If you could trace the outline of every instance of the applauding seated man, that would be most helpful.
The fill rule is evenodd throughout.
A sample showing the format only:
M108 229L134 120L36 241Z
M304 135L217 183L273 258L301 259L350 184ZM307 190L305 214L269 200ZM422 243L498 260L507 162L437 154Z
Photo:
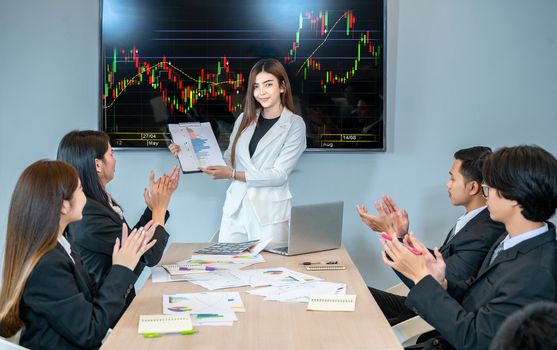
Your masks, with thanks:
M450 178L446 185L451 203L456 206L462 206L467 211L457 221L455 226L450 230L439 250L445 260L447 266L446 273L448 278L454 280L464 280L475 275L489 250L493 244L504 232L504 226L491 220L486 204L486 200L481 191L482 175L482 166L486 156L491 155L491 148L478 146L457 151L454 155L455 160L449 172ZM380 233L384 231L393 237L401 238L408 233L409 220L405 210L400 210L390 196L382 196L383 204L374 204L381 215L377 216L370 215L363 206L358 206L358 211L362 220L372 229ZM404 305L406 298L369 287L369 289L392 326L414 316L413 312ZM402 275L397 273L409 288L413 287L413 282Z
M445 262L441 254L436 251L434 257L413 234L405 238L405 242L422 251L422 255L413 254L397 240L381 242L384 246L383 259L385 263L402 273L415 283L408 295L406 304L434 327L440 333L440 338L432 340L430 344L443 344L460 349L487 349L496 332L507 316L526 305L539 301L553 301L556 297L557 274L555 226L546 221L554 215L557 205L557 160L548 152L536 146L520 146L508 148L502 148L486 159L483 170L484 182L482 187L492 219L504 223L507 233L495 243L486 257L476 276L464 281L455 281L447 278Z

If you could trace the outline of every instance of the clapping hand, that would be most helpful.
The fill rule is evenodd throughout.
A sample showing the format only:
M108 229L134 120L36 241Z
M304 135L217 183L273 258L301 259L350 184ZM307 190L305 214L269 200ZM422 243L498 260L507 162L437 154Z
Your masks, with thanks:
M149 177L149 188L144 190L144 199L146 204L152 212L152 217L154 221L163 226L167 209L172 195L178 186L179 178L179 173L177 167L174 167L169 173L169 175L164 175L155 181L155 173L151 170Z
M396 231L393 226L383 208L379 203L375 202L374 205L377 211L378 215L373 215L369 213L364 205L360 204L356 206L358 214L363 222L374 231L378 233L386 232L388 234L392 237L396 237Z
M400 210L393 199L389 196L383 195L381 207L384 214L388 217L388 221L392 226L396 232L397 236L403 236L408 233L409 225L409 220L408 215L405 209Z
M156 239L149 242L146 238L147 235L144 229L141 230L135 229L128 235L128 229L126 224L123 224L122 231L122 241L118 237L114 245L112 258L113 262L113 265L120 265L128 268L133 271L142 255L152 247L156 243Z
M402 243L395 239L391 241L381 239L384 249L382 253L383 260L385 264L393 268L412 280L414 283L418 283L424 276L430 275L441 284L445 286L445 274L446 266L443 258L437 247L434 252L435 256L431 254L425 245L418 240L414 234L409 234L404 238L404 243L422 252L420 256L409 251Z

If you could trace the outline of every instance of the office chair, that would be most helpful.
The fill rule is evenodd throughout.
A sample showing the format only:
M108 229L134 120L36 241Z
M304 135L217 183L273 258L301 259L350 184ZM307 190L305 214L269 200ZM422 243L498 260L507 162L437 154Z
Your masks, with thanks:
M435 329L418 315L412 318L392 326L392 329L400 343L404 347L415 345L419 336ZM402 296L407 296L409 289L404 283L399 283L387 289L389 293Z
M406 296L408 295L409 289L404 283L399 283L387 289L386 291L389 293L405 297Z

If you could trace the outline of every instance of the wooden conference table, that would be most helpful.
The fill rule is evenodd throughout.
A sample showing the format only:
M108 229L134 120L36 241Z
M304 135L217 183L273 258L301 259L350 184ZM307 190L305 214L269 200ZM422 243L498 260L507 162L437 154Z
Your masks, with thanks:
M206 289L188 282L153 283L150 279L146 282L101 349L254 349L261 350L284 349L333 349L337 350L366 349L402 349L384 316L369 292L361 276L344 248L339 249L289 257L264 252L265 263L257 264L247 268L283 267L317 276L331 282L347 283L347 294L357 294L356 312L326 312L306 311L306 303L284 303L273 301L264 301L262 297L244 293L240 293L246 309L246 313L237 313L238 320L231 326L208 326L196 327L197 333L193 335L164 335L159 338L147 339L136 333L140 314L162 314L162 295L206 291ZM173 244L162 258L161 264L168 264L189 258L195 250L210 245L207 243ZM347 270L319 271L307 271L299 263L303 261L328 261L335 260L346 266ZM219 291L245 291L255 288L249 287L216 290Z

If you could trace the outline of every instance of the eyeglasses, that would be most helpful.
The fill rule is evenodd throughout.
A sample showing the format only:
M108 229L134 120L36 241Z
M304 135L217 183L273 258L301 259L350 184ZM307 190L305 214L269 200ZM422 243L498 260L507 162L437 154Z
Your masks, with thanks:
M486 183L482 183L481 186L482 193L485 198L488 198L489 194L490 185L489 187Z

